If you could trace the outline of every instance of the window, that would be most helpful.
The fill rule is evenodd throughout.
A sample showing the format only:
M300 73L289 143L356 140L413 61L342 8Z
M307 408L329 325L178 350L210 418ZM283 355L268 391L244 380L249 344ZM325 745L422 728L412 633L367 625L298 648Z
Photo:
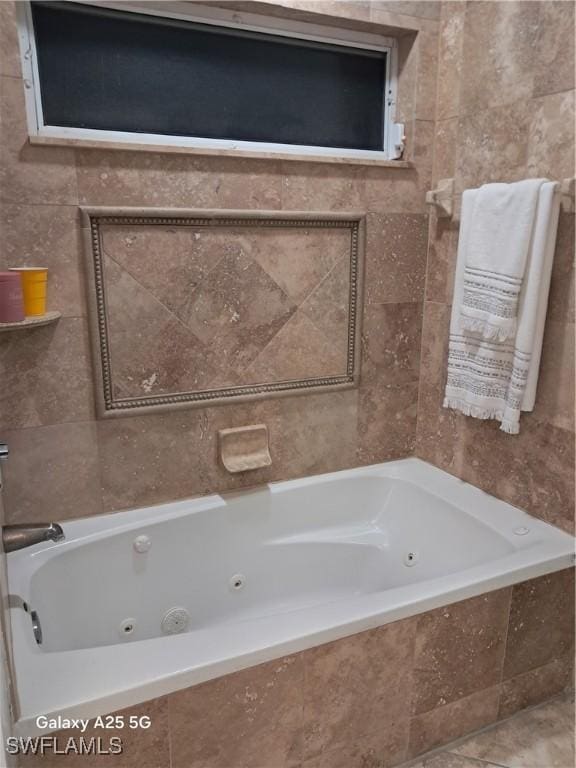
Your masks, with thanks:
M23 59L32 70L34 133L41 136L99 139L145 143L267 150L299 150L392 157L393 41L337 28L322 28L291 22L286 30L279 19L234 14L218 9L193 7L194 18L165 12L175 4L162 2L156 12L148 5L135 11L74 2L33 2L28 5L23 34L28 36L30 55Z

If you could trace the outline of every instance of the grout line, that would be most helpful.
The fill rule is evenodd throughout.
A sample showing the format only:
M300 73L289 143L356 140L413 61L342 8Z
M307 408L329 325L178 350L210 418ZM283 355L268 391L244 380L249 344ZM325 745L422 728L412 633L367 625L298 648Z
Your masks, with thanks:
M87 203L73 202L52 203L48 202L36 202L25 200L21 200L5 198L0 194L0 206L3 207L9 206L20 207L38 207L61 208L72 208L76 210L80 207L89 205ZM1 3L4 0L0 0Z
M501 763L497 763L485 760L481 758L476 757L464 756L459 753L449 752L451 751L446 751L446 754L455 756L461 758L470 759L489 767L490 768L509 768L511 767Z
M199 338L192 328L185 323L178 315L158 298L154 294L151 289L146 287L140 280L133 275L131 271L121 264L117 258L109 253L103 246L102 251L103 255L115 263L118 268L125 273L152 299L155 304L159 306L189 333L193 335L203 347L209 346ZM225 257L223 255L220 260L211 268L206 277L212 272ZM197 288L204 282L204 278L198 285ZM105 264L103 271L105 274Z
M0 206L5 207L11 206L21 208L35 208L39 207L60 208L64 208L71 209L75 212L77 212L79 207L87 204L71 203L61 203L39 202L17 201L8 201L0 198ZM4 0L0 0L1 3Z
M55 422L32 425L2 428L3 433L16 432L22 432L30 430L46 429L60 426L73 425L91 425L100 423L98 419L95 416L91 418L82 418L77 420L63 421L57 421Z
M500 711L502 696L502 687L505 681L504 675L508 650L508 643L510 634L511 612L513 600L513 596L515 584L513 584L509 587L510 593L508 604L508 617L504 642L504 651L502 661L502 665L500 673L500 689L498 703L498 707Z

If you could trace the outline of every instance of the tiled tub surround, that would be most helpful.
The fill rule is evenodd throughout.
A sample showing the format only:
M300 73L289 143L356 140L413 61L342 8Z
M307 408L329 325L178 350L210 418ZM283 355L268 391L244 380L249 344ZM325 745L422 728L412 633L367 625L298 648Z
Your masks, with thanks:
M431 182L437 3L281 3L318 18L320 9L338 23L373 24L420 31L402 37L399 118L406 122L412 168L386 168L175 155L150 152L110 151L31 146L27 142L23 88L18 58L12 2L0 2L1 54L0 75L0 231L1 265L43 261L50 269L49 306L63 312L63 318L51 328L1 335L0 360L4 385L0 393L0 428L12 451L4 473L6 515L11 522L89 515L409 456L415 444L421 326L428 220L423 197ZM78 206L102 205L333 212L353 210L367 213L366 279L372 287L365 294L362 351L362 379L359 389L118 419L115 423L96 421L87 328ZM269 427L273 464L269 469L233 478L218 464L217 430L263 422ZM309 368L315 360L312 343L292 365ZM45 450L57 444L58 452Z
M127 710L123 714L148 714L154 723L148 731L123 730L124 755L105 760L107 766L143 768L388 768L556 695L571 685L573 669L574 572L565 570L437 609L211 681ZM101 762L72 756L21 759L22 766L39 765L49 768L76 768ZM92 727L85 735L109 737L110 733ZM58 732L60 743L79 732Z
M547 177L556 181L574 176L574 2L443 2L440 32L434 171L434 181L454 177L458 191L490 181L513 181L526 177ZM416 454L504 500L571 532L574 526L574 215L562 212L560 219L535 410L522 416L520 434L514 438L503 434L495 422L482 422L442 408L458 229L450 221L432 218L430 224Z
M456 240L454 227L433 220L426 273L427 214L423 195L431 186L433 151L435 179L456 175L462 185L545 174L559 179L573 175L569 111L573 102L573 4L568 2L443 3L436 100L437 2L309 2L286 0L275 5L302 7L304 13L327 13L347 24L373 23L419 30L415 45L410 35L399 42L403 85L399 100L399 119L406 122L413 168L394 169L283 162L28 146L12 1L0 2L0 238L2 263L20 264L39 259L50 267L52 307L65 315L56 327L22 333L17 342L4 333L0 353L4 384L0 393L0 424L12 450L5 474L7 515L12 522L92 514L411 455L415 448L422 308L426 284L426 302L418 432L418 455L570 531L573 501L572 347L574 321L573 218L562 216L547 323L549 329L536 412L525 417L523 431L513 443L490 425L457 417L442 409L443 345L447 330ZM368 236L362 383L357 391L123 419L114 424L95 421L81 270L79 205L191 206L200 207L366 211ZM558 574L497 592L434 611L296 655L290 665L271 662L137 707L153 716L153 729L125 734L126 754L105 763L123 768L343 768L383 768L375 749L397 762L556 693L569 683L572 654L563 621L574 602L564 603L568 574ZM217 463L216 430L260 422L269 425L274 466L244 479L230 477ZM440 694L423 705L414 693L423 680L422 661L428 647ZM480 606L503 621L469 632L467 616ZM473 671L495 642L497 674L480 681ZM102 764L103 760L67 757L36 761L65 768ZM466 108L460 106L460 93L475 79L495 87L471 87ZM506 599L516 603L517 624L508 626ZM519 646L505 645L515 625ZM395 666L407 659L402 676ZM495 45L497 56L484 56Z
M18 732L26 736L35 733L37 715L91 717L171 693L217 677L443 606L570 567L574 562L574 538L415 458L282 483L228 496L214 496L64 523L65 542L9 554L9 592L14 596L11 617L18 698ZM164 622L176 606L189 622L178 635L168 634ZM511 639L520 651L545 665L547 650ZM43 629L43 645L36 644L25 604L37 611ZM546 593L537 591L529 596L537 623L548 623L548 615L538 615ZM433 705L419 689L419 712ZM505 670L513 677L524 671L522 663ZM490 671L480 667L473 673L482 681ZM476 627L481 636L486 617L478 615ZM570 615L562 612L562 628L569 630ZM434 679L434 664L427 660L424 665ZM552 620L548 642L555 635Z

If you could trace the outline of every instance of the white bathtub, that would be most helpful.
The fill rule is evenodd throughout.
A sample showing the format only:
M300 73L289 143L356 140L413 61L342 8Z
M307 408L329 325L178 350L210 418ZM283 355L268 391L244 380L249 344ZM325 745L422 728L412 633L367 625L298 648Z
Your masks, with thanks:
M66 542L27 549L8 556L10 593L15 606L22 599L28 606L11 608L19 713L18 734L39 733L35 720L38 715L89 717L110 712L237 670L494 589L568 567L574 563L574 538L414 458L386 464L271 485L257 490L192 500L64 523ZM164 615L173 607L184 608L190 615L189 629L179 634L164 635L161 626ZM30 611L38 611L43 631L43 644L35 642Z

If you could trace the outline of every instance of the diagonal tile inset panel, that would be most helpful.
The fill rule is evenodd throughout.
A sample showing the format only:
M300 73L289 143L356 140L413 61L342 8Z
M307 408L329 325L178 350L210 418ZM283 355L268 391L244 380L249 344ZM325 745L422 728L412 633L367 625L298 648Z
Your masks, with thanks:
M342 215L270 214L183 212L120 210L117 216L107 208L84 211L84 229L87 241L89 289L95 292L91 327L96 336L95 360L104 384L103 398L99 393L101 411L195 401L200 402L230 396L323 386L352 386L357 379L359 329L356 310L360 298L363 219L357 215Z

